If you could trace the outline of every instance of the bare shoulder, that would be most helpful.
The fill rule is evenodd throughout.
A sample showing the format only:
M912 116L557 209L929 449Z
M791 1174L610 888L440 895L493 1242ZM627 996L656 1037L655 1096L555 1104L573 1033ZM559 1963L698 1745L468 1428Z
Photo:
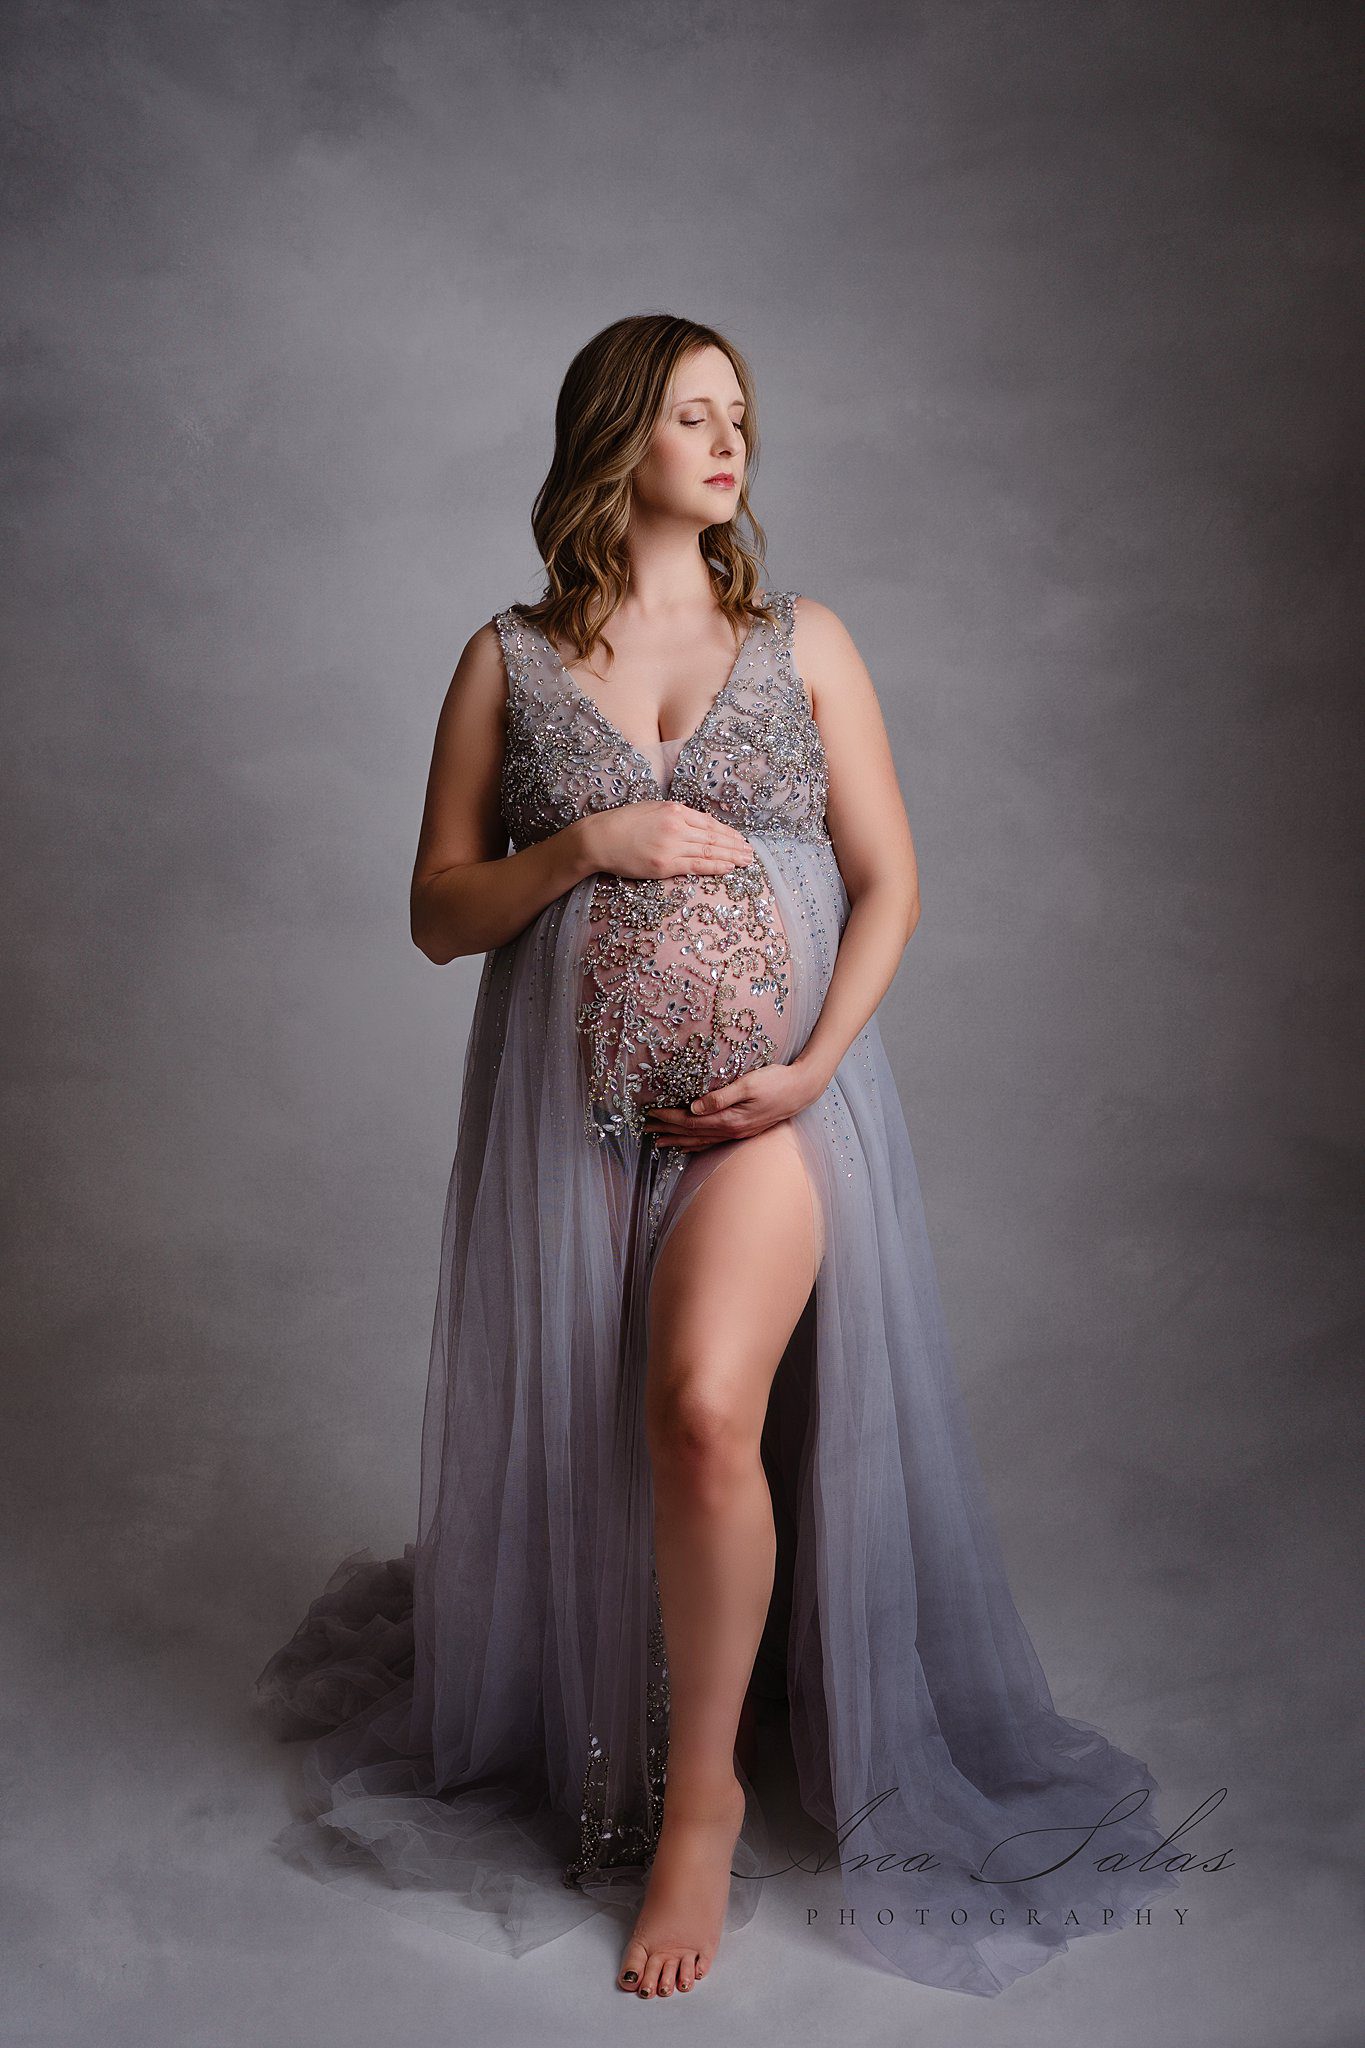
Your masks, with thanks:
M812 715L818 725L828 776L827 823L840 869L852 895L888 872L905 876L908 896L915 887L914 851L888 730L873 679L845 623L831 607L801 595L796 599L792 640L793 664L810 696Z
M499 812L499 780L504 757L507 678L497 624L489 619L470 635L459 655L437 719L417 861L418 877L459 860L492 859L504 850L506 841Z
M501 636L494 620L490 619L479 626L466 642L457 662L457 671L484 678L501 677L505 665Z
M494 621L490 619L479 626L469 637L460 652L445 695L442 716L446 722L463 714L486 718L496 711L506 693L506 673L501 637Z
M802 594L795 598L792 646L795 666L808 687L814 709L828 707L831 703L872 689L871 679L849 630L837 612L819 600Z

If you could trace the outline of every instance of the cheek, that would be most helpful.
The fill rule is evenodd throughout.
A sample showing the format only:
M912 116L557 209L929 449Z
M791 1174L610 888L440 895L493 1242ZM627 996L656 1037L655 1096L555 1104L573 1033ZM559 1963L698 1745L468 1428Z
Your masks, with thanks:
M657 481L665 488L678 483L691 481L696 451L683 435L673 432L659 435L651 447L651 461Z

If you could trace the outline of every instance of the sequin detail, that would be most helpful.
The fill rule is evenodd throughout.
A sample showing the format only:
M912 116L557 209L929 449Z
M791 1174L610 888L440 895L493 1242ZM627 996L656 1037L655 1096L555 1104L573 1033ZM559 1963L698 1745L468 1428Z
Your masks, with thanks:
M767 871L758 855L745 870L653 880L604 875L593 879L577 1015L585 1059L584 1129L592 1138L640 1137L649 1104L679 1106L776 1058L776 1026L789 998L790 953ZM643 801L679 801L752 835L775 834L826 844L828 774L821 739L793 663L794 593L763 593L775 616L751 626L729 675L693 733L681 742L666 799L651 764L577 685L548 639L510 609L496 616L508 672L507 728L501 789L504 823L517 851L594 812Z
M586 1067L586 1128L590 1136L640 1134L650 1104L682 1107L709 1089L721 1087L777 1057L773 1026L784 1013L790 992L790 952L766 869L756 857L748 866L721 875L679 876L660 881L602 875L593 890L589 914L589 940L581 958L581 1000L577 1016Z
M593 1730L588 1735L588 1759L583 1778L578 1855L564 1868L563 1885L578 1886L582 1878L598 1871L627 1864L648 1863L656 1849L662 1822L667 1773L670 1695L668 1666L657 1576L651 1564L652 1607L648 1638L645 1769L628 1805L609 1811L607 1794L613 1760Z
M707 812L746 833L781 833L825 844L828 773L820 735L792 660L795 593L762 593L776 617L753 628L726 683L679 752L666 799L648 760L575 684L547 639L510 608L495 616L508 674L505 747L500 789L503 820L513 849L518 851L592 813L637 801L677 801Z

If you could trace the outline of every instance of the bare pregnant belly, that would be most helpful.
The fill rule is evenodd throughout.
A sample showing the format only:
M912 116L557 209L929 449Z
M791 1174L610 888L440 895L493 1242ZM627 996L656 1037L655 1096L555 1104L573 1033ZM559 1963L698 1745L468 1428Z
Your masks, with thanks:
M579 970L578 1031L588 1090L590 1119L599 1130L638 1131L644 1112L652 1103L679 1108L706 1091L783 1057L790 986L790 952L767 872L759 859L724 875L684 875L658 881L604 875L596 878Z

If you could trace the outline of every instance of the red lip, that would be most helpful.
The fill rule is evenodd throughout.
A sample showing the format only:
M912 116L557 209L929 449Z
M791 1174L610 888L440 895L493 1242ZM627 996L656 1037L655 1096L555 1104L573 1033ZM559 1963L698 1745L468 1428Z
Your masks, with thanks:
M704 480L708 484L717 483L734 484L734 473L726 472L718 472Z

